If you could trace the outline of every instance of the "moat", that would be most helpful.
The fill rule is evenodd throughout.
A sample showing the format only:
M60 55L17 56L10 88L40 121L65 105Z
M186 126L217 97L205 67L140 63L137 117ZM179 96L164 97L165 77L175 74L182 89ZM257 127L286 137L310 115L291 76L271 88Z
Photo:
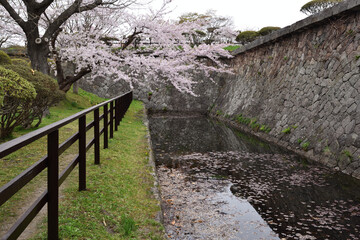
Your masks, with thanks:
M306 160L219 123L201 116L197 116L151 115L150 120L150 129L161 193L164 222L168 237L172 239L360 239L360 181L343 174Z

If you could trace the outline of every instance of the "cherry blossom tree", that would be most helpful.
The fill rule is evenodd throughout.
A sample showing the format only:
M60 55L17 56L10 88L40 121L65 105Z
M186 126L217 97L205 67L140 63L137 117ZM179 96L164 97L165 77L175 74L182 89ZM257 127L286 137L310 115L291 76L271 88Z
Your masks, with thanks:
M194 45L190 36L196 32L206 27L202 21L187 21L180 23L163 19L164 7L159 10L150 14L136 15L123 11L121 13L121 25L118 21L114 26L114 21L106 22L106 31L100 27L99 21L104 24L104 18L93 18L93 23L90 28L79 24L80 29L60 32L57 43L53 45L56 61L56 68L61 89L67 91L73 83L86 74L91 72L93 77L100 76L116 76L116 79L128 82L132 86L134 82L140 85L147 85L158 82L169 82L179 91L194 94L192 88L195 83L192 78L193 74L202 73L210 79L211 71L222 72L230 72L220 58L231 58L230 54L222 48L227 45L221 44L202 44ZM76 63L78 73L74 76L64 76L61 67L61 61L70 61Z
M92 0L60 0L56 1L44 0L40 2L35 0L25 1L16 0L10 1L0 0L1 4L26 35L28 52L33 68L48 73L48 58L54 59L53 66L56 71L59 85L61 90L68 91L73 84L86 74L91 73L92 77L101 76L107 76L128 82L131 86L135 83L142 85L159 82L171 82L179 91L193 94L192 88L195 83L192 78L193 74L202 73L210 79L211 71L224 72L229 72L220 58L231 58L230 54L222 48L226 46L218 42L210 44L194 44L193 40L189 37L197 31L207 31L207 26L202 20L178 22L165 20L164 16L168 12L167 5L172 0L164 0L164 4L157 11L151 10L147 13L138 14L130 11L129 6L135 3L135 0L114 0L110 1ZM77 66L75 75L65 76L61 63L65 61L72 62ZM231 30L220 27L215 30L222 34Z
M118 8L125 8L134 3L137 0L44 0L40 1L32 0L0 0L0 3L2 7L1 11L5 10L13 20L23 31L26 37L28 54L33 68L44 73L49 73L49 67L47 61L48 56L50 52L49 43L61 26L70 18L75 14L85 12L103 6L110 6Z

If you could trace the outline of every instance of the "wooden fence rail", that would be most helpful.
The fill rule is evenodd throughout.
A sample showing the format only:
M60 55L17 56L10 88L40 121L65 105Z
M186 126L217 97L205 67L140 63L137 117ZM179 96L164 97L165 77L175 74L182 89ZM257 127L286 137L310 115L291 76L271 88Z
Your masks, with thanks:
M75 167L79 164L79 191L86 189L86 153L94 144L94 154L95 164L100 164L100 137L103 133L104 148L108 148L108 137L113 138L114 126L116 131L121 120L125 114L132 100L132 91L120 96L119 96L73 115L57 122L36 130L20 137L4 143L0 145L0 159L12 153L42 137L47 136L47 155L38 161L9 182L0 188L0 207L6 202L16 193L46 168L47 168L47 189L16 222L1 239L17 239L46 203L48 203L48 239L59 239L58 217L59 187ZM78 140L78 153L68 166L59 174L59 157L62 153L76 142ZM59 129L76 120L78 120L79 131L59 145ZM86 132L92 128L94 128L94 138L86 145ZM94 120L86 126L86 115L92 112L94 113ZM99 109L103 106L103 114L99 116ZM103 120L103 127L100 131L100 121Z

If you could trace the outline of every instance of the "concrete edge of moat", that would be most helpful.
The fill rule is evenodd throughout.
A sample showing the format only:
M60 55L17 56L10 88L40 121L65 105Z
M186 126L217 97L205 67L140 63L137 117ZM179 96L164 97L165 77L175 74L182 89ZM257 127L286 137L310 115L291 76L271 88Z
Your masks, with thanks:
M159 203L159 205L160 209L155 217L155 220L160 222L160 223L164 224L163 214L161 195L161 191L159 183L159 179L157 173L155 162L155 158L154 154L153 147L149 125L149 121L148 117L149 117L148 111L145 107L144 109L143 124L145 125L146 129L146 135L147 143L149 151L149 159L148 163L151 168L152 172L151 174L153 177L154 181L154 185L151 189L152 192L155 198ZM165 233L165 238L167 239Z

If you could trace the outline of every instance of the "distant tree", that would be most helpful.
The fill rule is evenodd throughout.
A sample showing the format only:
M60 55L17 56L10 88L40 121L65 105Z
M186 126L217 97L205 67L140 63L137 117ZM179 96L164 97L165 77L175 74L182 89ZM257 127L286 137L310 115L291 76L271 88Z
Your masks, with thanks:
M244 44L254 41L259 35L260 34L256 31L244 31L240 33L239 33L236 38L236 41L242 44Z
M0 49L4 44L5 43L8 41L9 37L10 36L2 35L1 33L0 42Z
M0 12L0 48L2 48L6 45L9 45L21 42L23 42L24 35L21 30L19 26L14 26L13 21L10 17L8 13L5 11L4 12Z
M182 24L186 22L200 22L200 29L196 30L195 34L192 35L192 39L195 45L199 45L201 43L209 44L216 43L232 43L236 35L233 30L234 26L233 20L229 17L220 16L216 15L216 11L212 10L208 10L205 14L193 13L188 13L184 14L179 17L179 24Z
M259 35L264 36L270 34L270 33L275 31L281 28L279 27L267 26L269 27L264 27L258 31Z
M6 45L9 45L14 44L20 42L24 42L21 40L25 37L21 30L19 26L14 26L13 21L10 16L6 11L1 11L0 9L0 48L2 48Z
M344 0L312 0L301 7L300 11L308 15L311 15L322 11L327 8L331 7L343 1Z

